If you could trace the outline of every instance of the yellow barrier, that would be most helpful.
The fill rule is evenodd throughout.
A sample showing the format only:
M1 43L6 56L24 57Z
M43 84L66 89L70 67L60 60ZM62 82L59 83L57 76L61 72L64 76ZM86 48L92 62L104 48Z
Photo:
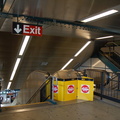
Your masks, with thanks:
M93 87L94 89L93 85L94 85L93 81L86 81L82 80L84 81L80 80L78 82L78 96L77 94L78 98L76 99L78 99L84 100L93 101Z
M76 99L77 91L76 86L77 88L77 84L76 80L72 80L74 81L60 81L56 82L59 84L57 85L55 80L54 85L54 99L60 101L67 101Z
M54 93L54 99L58 101L68 101L78 99L84 100L93 101L93 90L94 82L92 78L86 77L82 77L82 79L80 80L63 80L58 79L58 81L54 81L53 91Z

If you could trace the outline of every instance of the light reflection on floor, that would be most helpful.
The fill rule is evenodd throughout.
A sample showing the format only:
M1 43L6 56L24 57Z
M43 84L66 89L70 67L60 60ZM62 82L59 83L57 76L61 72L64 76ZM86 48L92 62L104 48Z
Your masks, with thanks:
M10 104L1 104L1 108L2 107L12 106L11 102Z

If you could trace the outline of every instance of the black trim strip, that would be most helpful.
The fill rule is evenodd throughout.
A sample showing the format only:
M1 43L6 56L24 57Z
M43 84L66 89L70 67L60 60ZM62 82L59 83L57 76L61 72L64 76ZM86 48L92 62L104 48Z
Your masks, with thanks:
M79 78L67 79L63 79L59 78L56 80L61 81L69 81L80 80L91 81L95 81L92 79L90 79L86 78L88 79L85 78L81 79L83 78Z

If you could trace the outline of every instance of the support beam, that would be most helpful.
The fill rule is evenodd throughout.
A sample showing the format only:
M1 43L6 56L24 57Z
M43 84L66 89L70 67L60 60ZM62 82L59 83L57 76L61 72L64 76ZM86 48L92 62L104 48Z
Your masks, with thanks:
M45 24L54 25L59 25L57 24L62 25L70 25L70 26L85 30L97 32L102 32L111 34L120 35L120 30L111 29L99 27L85 24L85 23L78 22L72 21L68 21L55 19L47 18L36 17L24 15L10 13L0 12L0 17L9 18L18 18L22 17L26 20L25 21L31 22L29 23L33 24L31 23L45 25L43 24L47 25Z

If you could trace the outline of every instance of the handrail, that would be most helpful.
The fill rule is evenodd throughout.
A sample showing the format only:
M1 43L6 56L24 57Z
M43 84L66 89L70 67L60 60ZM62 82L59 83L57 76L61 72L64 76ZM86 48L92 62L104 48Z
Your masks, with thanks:
M45 82L51 78L53 77L51 76L49 76L44 82L36 91L32 96L27 102L26 104L30 103L40 91L42 88L43 87L48 83Z
M109 46L109 44L112 44L116 46L116 47L120 46L114 42L108 42L108 43L104 45L107 47L115 47L113 46ZM119 56L120 56L120 52L119 54L115 49L111 49L113 50L108 52L114 52Z
M120 53L118 53L115 49L114 52L115 53L120 57Z
M118 77L116 74L110 78L112 79L110 80L114 80L117 76Z
M40 89L40 102L44 102L44 101L48 100L49 96L51 100L53 96L52 97L52 78L51 80L47 80L45 85ZM50 87L51 89L49 89L49 93L50 92L46 97L46 91L45 93L41 93L44 92L44 88L46 90L47 85L51 85L47 87ZM49 84L50 82L51 84ZM42 92L42 90L43 90L43 91ZM43 100L43 98L44 98L44 99Z
M93 69L85 69L88 70L98 72L102 73L103 72L107 75L107 79L105 80L107 80L105 84L104 82L104 86L108 84L109 84L110 80L109 73L105 70Z
M117 82L108 87L108 89L117 89L118 87L118 85L117 81L113 81L115 82Z
M87 70L99 72L107 72L105 70L93 69L84 69Z
M120 69L120 65L108 55L105 55L103 51L100 50L100 54L102 54L114 64L114 65L119 67Z
M111 43L117 46L120 46L113 42L107 42L109 43L105 44L105 46L110 47L107 45Z

